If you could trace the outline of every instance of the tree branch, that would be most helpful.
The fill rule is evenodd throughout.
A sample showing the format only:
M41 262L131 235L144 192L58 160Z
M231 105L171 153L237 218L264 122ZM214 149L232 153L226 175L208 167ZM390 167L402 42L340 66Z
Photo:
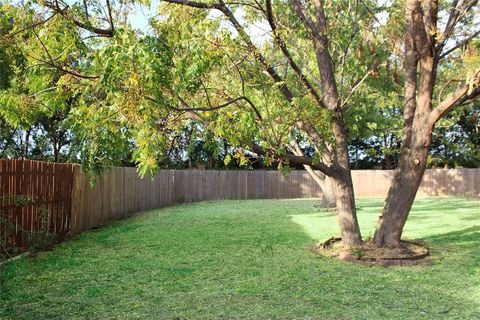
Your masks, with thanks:
M255 46L250 38L233 14L224 4L219 9L229 20L235 28L249 49L254 55L256 59L260 62L273 81L279 85L279 89L282 94L289 102L293 102L293 94L285 83L283 78L279 76L279 75L273 67L266 59L256 46Z
M317 15L317 24L311 18L300 0L292 0L292 5L294 10L306 29L314 45L318 67L320 75L320 82L321 90L324 96L323 101L328 108L335 111L339 106L339 99L338 90L336 85L333 65L328 48L328 41L325 35L326 29L326 20L324 10L321 1L317 0L314 1Z
M106 0L108 15L109 16L110 28L111 30L115 30L114 24L113 20L111 7L110 0Z
M341 109L342 107L345 111L348 108L347 103L350 98L353 94L361 85L368 77L373 71L374 70L369 70L364 76L362 79L356 81L354 85L351 89L348 96L344 99L340 106Z
M292 5L294 9L294 10L306 29L312 41L316 41L314 40L317 39L318 35L318 27L306 11L303 5L300 0L292 0Z
M473 100L480 96L480 69L476 71L476 72L469 81L470 82L465 84L458 88L440 103L436 108L431 111L429 118L429 125L433 126L435 123L453 108L460 105L465 103L468 101Z
M19 34L24 32L25 31L36 27L40 25L44 24L56 16L57 12L54 12L52 15L45 19L37 22L13 33L11 34L6 35L5 38L10 38L14 37Z
M100 77L98 76L90 76L81 74L75 71L69 70L59 66L55 64L32 55L27 53L27 55L33 59L43 63L60 71L64 73L69 74L76 77L90 80L97 79Z
M305 132L311 140L313 144L317 146L318 147L322 146L328 154L330 157L331 155L331 151L324 142L324 140L318 133L313 126L308 123L304 121L297 121L296 124L298 128L299 129Z
M204 107L190 107L188 103L184 99L177 95L177 97L184 107L182 108L176 107L171 105L167 105L168 108L177 111L185 112L190 111L213 111L218 110L224 108L241 100L243 100L252 107L259 121L263 121L263 118L258 110L251 100L247 96L242 96L226 101L226 102L216 106ZM158 101L151 97L145 96L146 99L155 103L158 103Z
M464 1L462 0L454 0L450 9L449 17L448 18L447 23L443 32L443 38L442 42L438 44L438 48L440 51L443 47L447 39L448 39L454 28L454 27L458 20L457 18L461 11L460 12L460 7L463 5Z
M58 1L54 3L47 1L44 5L48 8L52 9L56 13L60 14L67 19L71 21L77 26L83 29L96 34L106 37L112 37L114 33L114 29L110 28L111 29L104 29L92 26L88 24L84 23L79 20L74 18L69 11L69 6L65 4L65 7L63 8L60 7ZM113 26L113 21L111 21L110 25Z
M439 56L439 60L443 59L444 58L452 52L463 46L472 40L476 37L480 35L480 30L477 30L477 31L473 33L469 36L456 44L451 48L446 51Z
M318 173L314 171L310 165L302 165L305 169L316 182L319 186L324 186L325 182L325 176L321 177ZM294 155L299 156L304 156L304 154L297 141L293 141L293 151ZM324 191L323 189L322 192Z
M266 59L256 46L255 46L250 38L233 14L223 2L210 4L195 1L177 0L163 0L164 2L179 4L197 8L210 9L216 9L222 12L232 24L247 47L264 68L274 82L277 83L280 91L287 101L291 103L293 102L293 94L273 67ZM305 124L304 122L300 121L295 123L306 132L313 140L320 139L320 137L314 128ZM337 106L338 98L338 93L337 96L337 100L334 105Z
M329 176L335 176L336 172L333 168L323 163L319 163L313 164L311 158L303 156L300 156L288 154L282 157L286 158L290 163L309 166L314 169L320 171ZM268 154L276 156L275 150L267 150L256 144L251 145L251 150L255 153L261 156L264 156Z
M284 79L280 76L255 45L242 26L225 3L221 2L211 3L206 3L197 1L177 0L162 0L165 2L188 6L193 8L210 9L216 9L222 12L234 27L249 50L260 63L273 81L278 84L280 91L287 101L293 102L293 95L288 86L284 83Z
M179 0L162 0L166 2L176 4L202 9L218 9L224 6L224 3L219 2L213 3L206 3L199 1Z
M326 108L326 107L317 91L313 87L306 77L302 72L299 66L295 62L288 49L284 41L277 31L277 27L274 19L272 7L271 0L266 0L266 16L273 33L275 41L276 41L282 52L287 59L290 65L297 75L307 90L314 98L321 108Z
M443 38L441 42L437 45L436 50L437 54L440 54L444 48L448 40L452 34L457 24L462 18L473 6L478 0L472 0L464 5L464 0L454 0L450 12L448 20L443 33ZM450 52L441 54L440 59L445 56L453 50L449 51Z

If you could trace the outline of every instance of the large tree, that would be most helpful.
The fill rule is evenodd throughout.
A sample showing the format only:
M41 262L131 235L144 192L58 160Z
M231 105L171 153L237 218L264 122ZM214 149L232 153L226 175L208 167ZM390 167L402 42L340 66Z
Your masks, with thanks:
M438 72L442 72L443 64L455 50L466 45L478 36L479 30L468 30L475 25L476 1L456 1L447 9L448 17L442 31L438 23L439 3L434 0L407 0L405 4L405 39L403 49L404 84L403 129L400 161L387 197L385 207L380 218L374 241L378 247L399 247L402 232L424 172L432 133L435 123L454 107L475 99L480 93L480 72L476 61L467 66L467 77L458 88L449 88L452 92L443 99L442 94L450 79L446 79L446 84L439 93L435 92ZM341 83L332 54L333 46L329 43L334 37L331 30L344 31L345 26L338 28L337 19L328 19L328 4L320 0L314 0L307 4L301 1L292 0L289 4L296 16L297 22L302 24L312 45L317 63L318 87L314 85L303 72L304 65L298 65L283 35L289 31L279 32L272 2L267 0L264 5L258 2L247 5L263 12L271 31L274 42L309 93L320 107L331 111L332 131L334 138L331 157L322 153L324 163L330 170L318 168L331 178L337 198L338 215L343 244L347 246L362 243L355 211L347 147L347 136L344 117L349 96L343 97L338 87ZM295 96L263 54L255 45L226 2L203 2L180 0L164 0L168 2L203 9L215 9L221 12L236 29L240 37L274 81L280 83L278 88L287 101L293 104ZM308 122L302 119L295 123L311 140L318 149L322 145L317 132L308 128ZM357 21L347 21L346 26L355 29ZM371 71L375 72L379 62L374 60ZM377 48L373 53L375 58L382 58ZM470 55L478 56L478 52L474 46ZM337 4L336 14L342 13L342 7ZM437 95L440 102L435 106L433 102ZM471 31L462 38L460 34L466 30ZM278 2L277 6L282 7L287 3ZM295 148L296 154L300 156L300 148ZM288 26L288 22L281 21L283 26ZM263 150L253 150L262 155ZM363 64L356 63L357 68ZM356 37L354 32L351 41Z
M438 74L444 72L444 63L455 50L467 45L470 41L479 35L480 30L471 29L474 25L477 1L455 1L450 5L448 17L442 30L439 20L439 2L435 0L407 0L405 4L405 37L403 54L404 78L404 100L402 146L400 161L386 199L386 203L379 221L374 240L377 246L395 247L399 245L403 229L425 170L434 126L451 109L474 99L480 95L480 77L479 52L476 47L469 47L466 53L475 57L470 61L465 61L465 56L461 57L464 61L457 68L464 71L467 76L462 79L449 78L440 91L436 87ZM460 80L460 85L450 87L451 93L447 95L441 94L452 80ZM452 44L452 37L457 31L464 32L466 27L469 33Z

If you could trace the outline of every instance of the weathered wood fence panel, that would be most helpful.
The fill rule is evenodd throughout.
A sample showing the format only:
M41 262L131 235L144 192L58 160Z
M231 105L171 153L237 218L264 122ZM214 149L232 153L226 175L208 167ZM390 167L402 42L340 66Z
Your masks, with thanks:
M129 216L136 212L177 204L208 200L320 197L322 192L319 187L306 171L293 171L286 177L276 171L249 171L185 170L162 170L153 177L140 178L135 168L113 168L106 174L98 178L93 188L79 166L67 164L56 164L34 161L12 160L0 160L0 194L4 199L0 204L1 218L14 226L14 232L9 235L6 225L0 223L1 241L9 245L25 246L25 231L32 234L39 229L39 208L45 208L50 212L49 221L49 230L58 234L60 238L100 226L109 221ZM435 169L426 171L418 195L447 195L480 197L480 169ZM393 171L371 170L352 171L355 192L357 197L385 197L393 175ZM7 195L23 195L37 198L35 202L22 206L16 206L13 198Z
M158 208L178 203L185 203L209 200L230 199L300 198L305 197L321 197L322 191L306 171L292 171L286 178L278 171L258 171L174 170L163 170L153 177L139 178L135 168L116 168L98 180L97 185L92 188L79 168L75 170L76 183L73 193L73 217L86 222L75 225L74 233L94 227L109 220L127 216L135 212ZM426 172L422 183L418 195L447 195L480 197L480 169L433 169ZM381 170L360 170L352 172L356 197L385 197L394 172Z
M73 175L74 165L68 164L58 164L35 161L19 160L8 160L0 159L0 232L3 248L24 248L28 245L31 238L40 230L43 222L46 231L55 234L60 241L69 234L72 222L71 215Z
M428 169L425 173L417 195L422 196L457 196L480 197L480 169L459 168L461 169ZM356 197L386 197L390 184L394 174L394 170L352 170L352 176L355 192Z

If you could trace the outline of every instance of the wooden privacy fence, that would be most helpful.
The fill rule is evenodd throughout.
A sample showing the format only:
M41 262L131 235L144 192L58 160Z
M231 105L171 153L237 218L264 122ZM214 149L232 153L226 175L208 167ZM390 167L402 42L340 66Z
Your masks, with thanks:
M187 170L162 170L152 178L148 177L141 179L134 168L113 168L111 172L99 179L92 189L80 169L76 166L73 192L72 217L72 232L77 233L97 226L110 220L125 217L135 212L158 208L178 203L184 203L208 200L233 199L303 198L320 197L322 193L318 186L306 171L292 171L286 178L279 171L253 171ZM426 171L418 195L443 195L480 197L480 169L433 169ZM352 172L355 192L357 197L385 197L387 193L394 172L382 170L356 170Z
M39 226L38 208L43 207L50 211L49 222L50 231L58 234L60 238L99 226L110 220L126 217L136 212L177 204L207 200L232 199L254 199L320 197L322 193L318 186L306 171L292 171L286 178L278 171L247 171L191 170L162 170L153 177L139 178L135 168L114 168L108 173L97 179L96 185L92 188L79 166L67 164L55 164L32 161L12 160L0 160L0 196L20 194L36 197L35 202L24 206L16 206L13 199L4 200L0 205L1 217L14 227L14 235L9 238L6 227L0 225L4 243L26 245L23 239L26 231L30 233L35 232ZM480 197L480 169L434 169L426 170L418 195L447 195ZM356 197L385 197L394 171L370 170L352 171Z
M422 182L416 196L458 196L475 197L480 198L480 169L461 168L459 169L427 169L422 179ZM386 197L392 179L394 175L394 170L352 170L352 176L356 197L378 197L382 198Z
M248 171L192 170L162 170L153 177L139 178L135 168L114 168L108 173L99 179L93 189L79 167L75 170L75 181L73 190L72 217L72 232L77 233L92 228L110 220L128 216L133 213L166 206L178 203L184 203L208 200L233 199L299 198L317 196L321 195L321 191L306 171L295 171L287 178L277 171Z
M73 175L74 164L58 164L35 161L13 160L6 160L0 159L0 236L3 249L8 248L27 248L31 238L41 229L41 223L50 232L55 234L60 241L69 234L71 227L71 214Z

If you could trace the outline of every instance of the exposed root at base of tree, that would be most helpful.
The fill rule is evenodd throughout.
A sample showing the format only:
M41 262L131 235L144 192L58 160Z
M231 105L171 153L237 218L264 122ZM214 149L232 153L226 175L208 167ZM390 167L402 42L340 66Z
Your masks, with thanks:
M373 241L364 242L361 246L345 249L341 243L341 238L332 237L314 247L313 251L329 257L333 257L341 260L358 263L366 265L393 266L408 266L412 265L425 264L428 260L430 253L429 249L420 241L412 241L402 240L399 248L390 249L392 248L379 248L374 245Z

